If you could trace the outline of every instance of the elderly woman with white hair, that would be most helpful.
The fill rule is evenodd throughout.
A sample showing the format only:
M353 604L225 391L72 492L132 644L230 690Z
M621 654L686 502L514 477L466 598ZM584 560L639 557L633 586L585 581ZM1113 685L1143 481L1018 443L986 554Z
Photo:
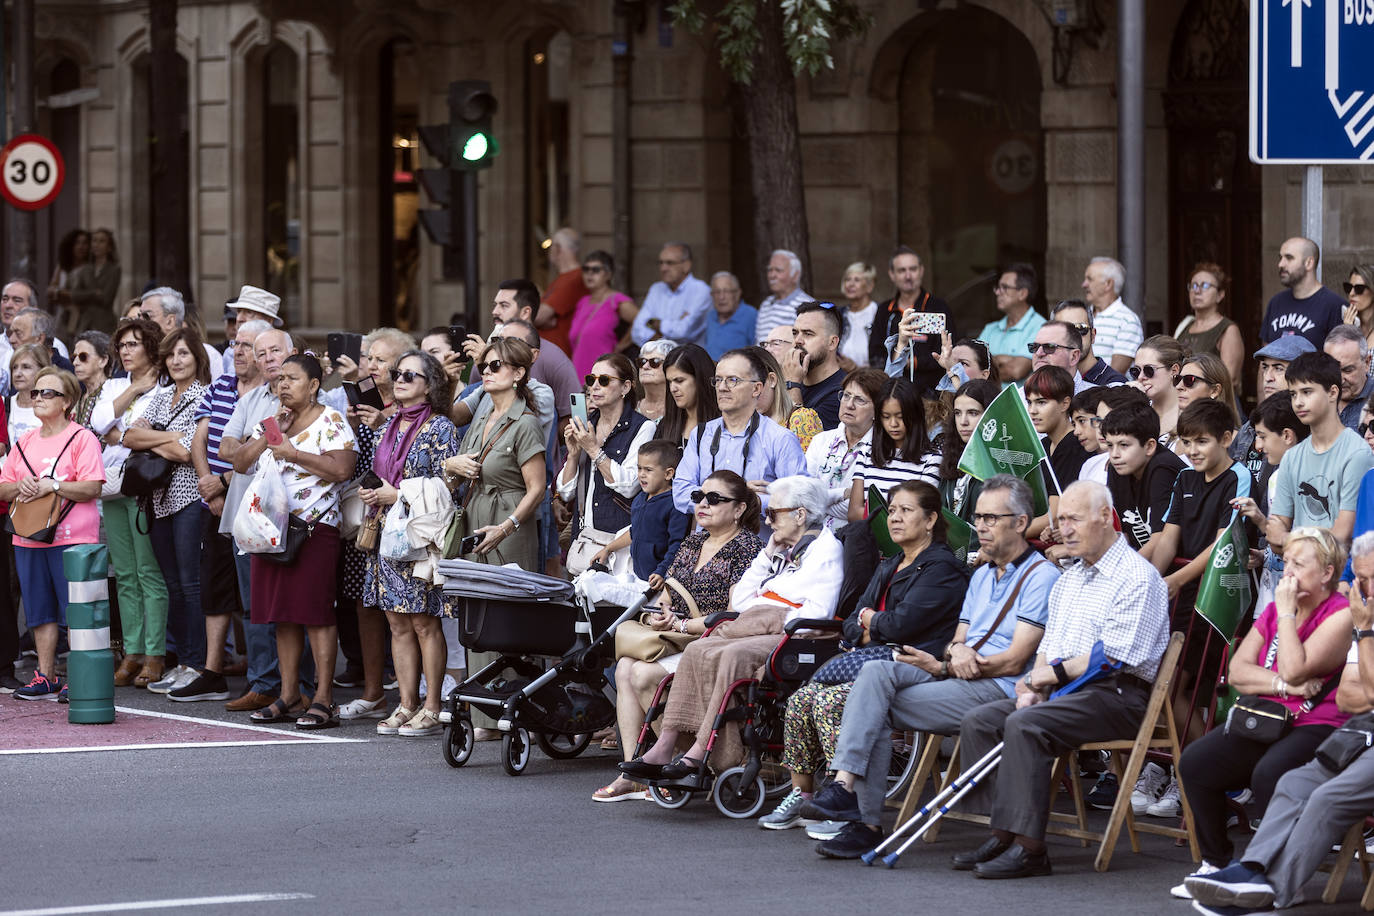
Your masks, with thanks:
M731 592L731 609L739 613L738 619L719 625L704 638L688 644L677 670L656 742L642 757L620 764L621 770L634 779L671 779L704 784L707 743L718 710L731 684L742 678L753 678L777 645L786 623L798 619L828 619L833 615L842 576L840 544L823 525L830 495L822 482L806 476L789 476L774 481L768 489L770 507L765 513L774 534ZM733 729L724 731L716 744L717 763L732 766L739 754L740 742ZM694 733L695 741L677 762L672 759L679 735Z
M666 363L668 354L678 347L677 341L665 338L648 341L641 347L637 362L639 383L643 389L643 395L636 408L641 415L656 422L662 419L665 415L667 394Z
M877 271L873 265L857 260L844 269L841 286L847 307L843 314L845 329L838 351L840 367L848 373L868 365L869 336L877 313L877 304L872 297L875 286Z

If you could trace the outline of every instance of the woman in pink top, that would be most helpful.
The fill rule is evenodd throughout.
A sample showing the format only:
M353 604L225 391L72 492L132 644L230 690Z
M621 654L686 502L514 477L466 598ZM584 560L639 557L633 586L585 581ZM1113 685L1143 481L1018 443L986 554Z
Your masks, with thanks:
M1256 695L1279 702L1294 713L1293 727L1280 740L1266 745L1228 732L1223 723L1187 746L1178 765L1184 796L1192 810L1205 870L1227 866L1232 857L1232 845L1225 829L1229 811L1226 793L1248 788L1254 793L1249 812L1252 818L1262 817L1281 775L1311 760L1318 745L1346 718L1337 708L1335 691L1351 642L1352 625L1347 598L1333 591L1345 564L1345 551L1328 530L1301 526L1290 533L1284 545L1285 568L1275 596L1233 654L1229 666L1230 685L1238 695Z
M634 307L633 299L611 288L614 272L614 261L609 253L597 249L583 259L581 270L588 294L578 301L570 327L571 357L579 377L589 373L598 356L617 350L617 326L621 318L621 311Z
M51 541L39 541L15 535L12 542L27 626L33 632L39 664L30 683L14 692L17 699L65 699L66 686L55 672L58 625L65 625L68 590L62 563L63 550L69 545L99 542L99 516L96 503L105 477L100 443L90 430L72 421L71 415L80 397L80 386L73 374L51 366L38 372L30 394L34 412L42 425L21 435L0 469L0 500L19 505L57 493L60 512Z

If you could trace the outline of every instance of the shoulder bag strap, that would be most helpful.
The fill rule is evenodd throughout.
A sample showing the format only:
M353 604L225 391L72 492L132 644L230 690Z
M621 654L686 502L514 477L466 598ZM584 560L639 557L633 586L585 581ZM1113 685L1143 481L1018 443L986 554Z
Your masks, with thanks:
M502 434L515 422L514 418L508 418L493 434L477 458L478 467L483 463ZM466 508L473 494L474 488L474 483L470 483L460 505L461 508Z
M687 589L680 581L673 577L670 577L665 580L665 585L673 590L678 596L682 598L688 609L689 617L694 618L702 616L699 606L694 598Z
M1299 713L1309 713L1324 701L1338 685L1345 667L1343 664L1339 670L1328 678L1319 693L1304 701L1300 706Z
M1027 568L1018 579L1013 590L999 612L992 626L970 647L976 654L998 629L1010 611L1026 580L1034 569L1047 561L1041 556L1035 562L1028 564Z

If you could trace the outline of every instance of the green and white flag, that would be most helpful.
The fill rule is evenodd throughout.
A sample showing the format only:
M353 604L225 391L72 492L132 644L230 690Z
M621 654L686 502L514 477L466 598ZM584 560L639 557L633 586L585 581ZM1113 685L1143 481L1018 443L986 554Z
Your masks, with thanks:
M947 524L947 534L946 541L947 545L961 563L967 562L967 558L970 551L977 543L977 538L972 528L962 519L946 508L942 508L941 513Z
M1039 435L1034 428L1019 389L1013 386L1003 390L988 406L961 456L958 467L978 480L985 480L997 474L1006 473L1025 478L1029 472L1037 468L1046 457Z
M1236 513L1235 517L1212 549L1199 588L1195 606L1196 611L1227 641L1233 638L1239 623L1248 611L1252 601L1250 577L1246 567L1248 546L1243 527L1243 517Z

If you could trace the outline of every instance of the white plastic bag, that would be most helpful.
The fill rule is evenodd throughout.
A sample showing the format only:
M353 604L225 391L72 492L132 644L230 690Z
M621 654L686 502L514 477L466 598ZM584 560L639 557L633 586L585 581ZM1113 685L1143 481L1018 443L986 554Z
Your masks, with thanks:
M417 561L426 557L426 551L424 547L417 548L412 546L407 531L411 515L410 507L405 499L399 498L387 512L379 538L379 556L393 563Z
M278 465L271 453L265 452L259 460L257 471L244 494L240 509L235 518L232 531L236 544L244 553L255 554L281 553L285 548L285 535L288 524L289 510L287 495Z

